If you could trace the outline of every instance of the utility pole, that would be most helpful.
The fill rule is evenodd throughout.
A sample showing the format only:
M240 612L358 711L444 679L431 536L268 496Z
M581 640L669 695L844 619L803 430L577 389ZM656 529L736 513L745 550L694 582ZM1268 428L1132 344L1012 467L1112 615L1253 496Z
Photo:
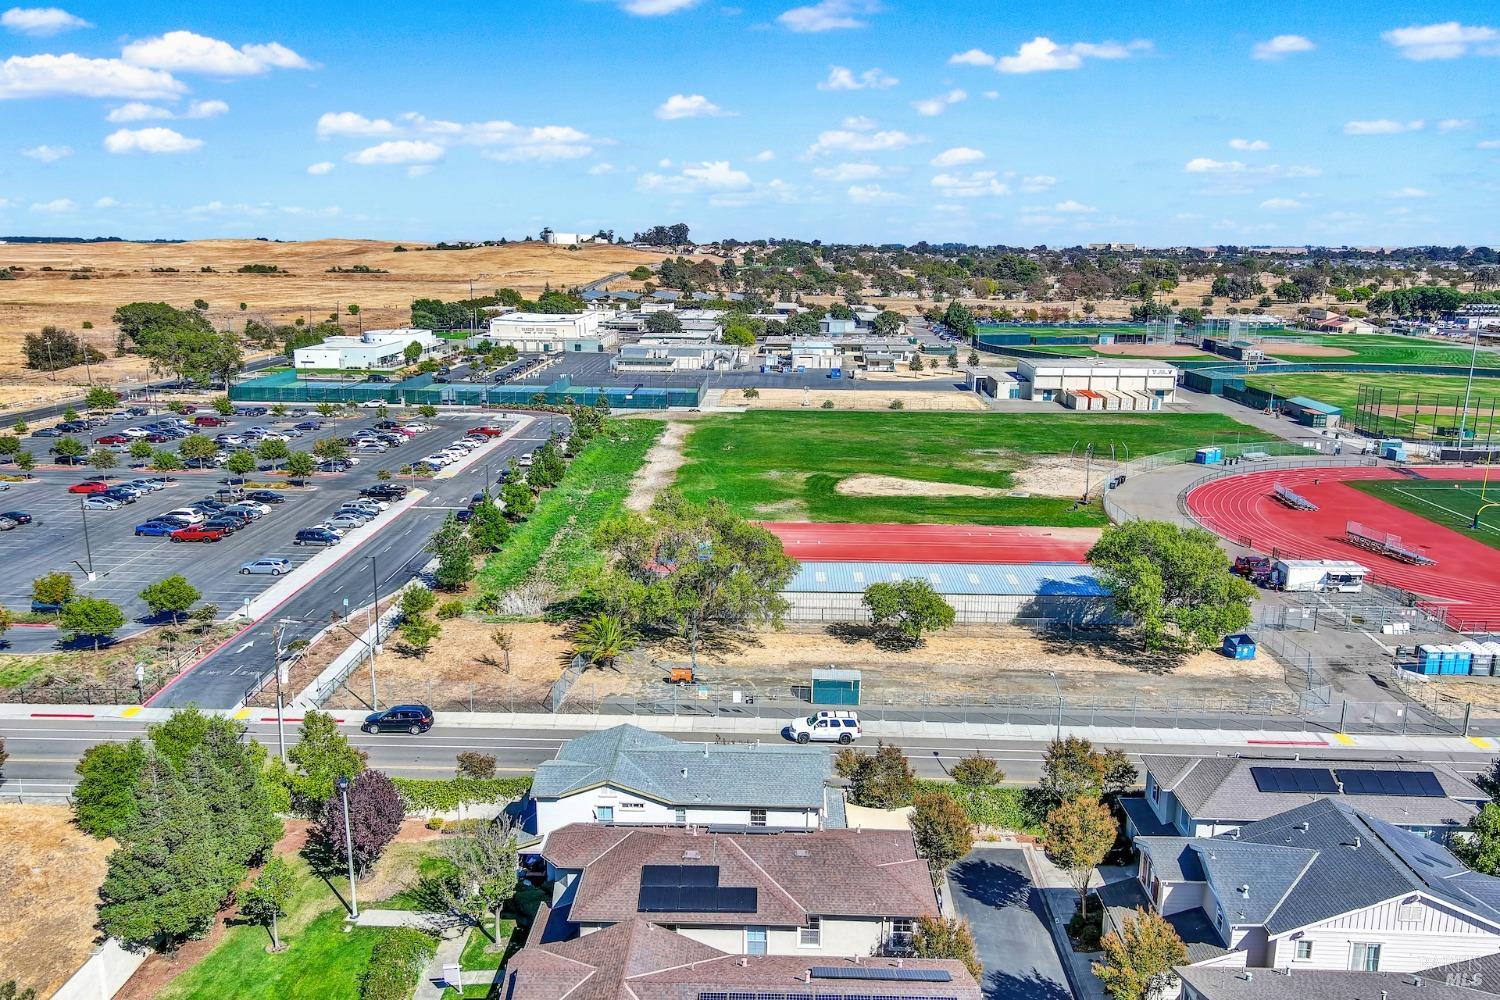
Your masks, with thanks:
M370 647L371 710L378 710L378 697L376 671L376 652L380 639L380 618L377 563L375 555L365 557L370 561L372 572L372 600L373 604L372 619L372 637Z

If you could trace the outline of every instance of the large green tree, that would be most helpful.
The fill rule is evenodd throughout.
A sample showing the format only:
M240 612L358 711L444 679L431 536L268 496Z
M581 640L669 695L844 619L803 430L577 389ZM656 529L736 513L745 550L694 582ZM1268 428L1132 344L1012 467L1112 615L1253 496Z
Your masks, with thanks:
M935 792L916 795L910 821L917 850L927 861L934 881L938 883L951 865L968 854L974 843L973 824L964 808L950 795Z
M333 717L329 714L312 710L305 714L299 741L286 754L295 769L289 778L293 805L305 814L314 815L333 793L335 779L339 777L352 778L366 769L366 754L350 746L346 736L339 732Z
M1066 873L1079 898L1079 912L1086 915L1088 886L1094 870L1103 862L1114 842L1117 832L1117 825L1108 807L1094 798L1081 796L1064 802L1049 813L1044 822L1043 848L1048 859Z
M466 836L455 838L445 845L444 853L457 876L446 883L446 901L451 911L469 918L478 924L488 917L495 921L490 935L492 947L499 945L501 913L505 904L514 894L517 884L517 846L512 830L505 823L485 823Z
M1130 618L1145 647L1155 650L1197 650L1217 643L1227 634L1242 631L1251 621L1250 603L1256 592L1249 583L1232 572L1215 535L1201 528L1184 528L1166 522L1135 520L1108 527L1086 556L1110 592L1117 612Z
M1167 995L1175 980L1174 967L1187 963L1188 951L1174 927L1156 912L1138 907L1134 913L1125 917L1120 933L1110 932L1102 941L1103 961L1092 963L1092 970L1115 1000L1154 1000Z
M103 598L80 597L66 604L60 613L59 622L61 629L75 639L80 638L91 640L96 651L101 641L109 637L126 623L126 617L117 605Z
M174 621L200 599L202 593L190 584L182 574L174 574L143 589L139 595L153 615L159 616L170 614Z
M72 798L75 820L83 831L97 838L118 837L137 813L136 790L145 762L145 745L140 739L133 739L123 743L99 743L87 749L75 767L80 779L74 790Z
M862 599L875 628L914 645L920 642L924 634L953 626L956 615L955 609L924 579L905 579L895 582L876 582L867 586Z

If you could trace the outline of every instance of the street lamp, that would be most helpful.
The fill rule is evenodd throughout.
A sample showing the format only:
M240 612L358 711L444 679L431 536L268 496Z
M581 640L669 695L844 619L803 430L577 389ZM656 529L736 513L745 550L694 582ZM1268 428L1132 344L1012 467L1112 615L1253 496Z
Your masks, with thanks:
M372 572L372 600L373 604L372 621L373 633L370 650L371 710L378 710L377 684L376 673L376 653L380 640L380 612L379 605L377 560L375 555L369 555L364 557L369 560Z
M1055 735L1055 742L1061 742L1061 730L1063 707L1063 697L1060 688L1060 684L1055 672L1049 671L1048 676L1053 680L1057 701L1057 717Z
M87 509L84 497L80 496L79 501L83 527L83 535L86 549L87 571L87 577L91 582L94 578L94 567L92 561L91 548L87 523Z
M355 922L359 916L356 883L348 800L348 791L351 781L346 777L341 776L336 779L335 783L342 800L344 827L346 839L346 855L348 863L348 872L350 895L350 913L348 919Z

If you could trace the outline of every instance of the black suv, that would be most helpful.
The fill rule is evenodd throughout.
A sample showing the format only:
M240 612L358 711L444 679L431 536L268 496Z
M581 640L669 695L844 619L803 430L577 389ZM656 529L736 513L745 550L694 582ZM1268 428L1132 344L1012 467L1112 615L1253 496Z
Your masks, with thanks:
M275 491L269 490L254 490L245 494L245 498L251 500L274 505L281 504L286 502L286 498Z
M408 491L406 487L400 485L385 483L363 488L359 494L364 497L389 501L404 498Z
M432 727L434 720L432 710L424 705L399 705L384 711L372 713L367 716L362 726L363 731L367 733L388 732L408 732L415 736L426 732Z

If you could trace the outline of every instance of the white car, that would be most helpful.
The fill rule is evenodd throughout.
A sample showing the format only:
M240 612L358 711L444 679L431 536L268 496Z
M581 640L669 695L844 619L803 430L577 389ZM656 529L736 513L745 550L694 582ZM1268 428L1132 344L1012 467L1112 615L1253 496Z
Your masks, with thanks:
M333 533L341 538L347 534L350 528L346 527L338 527L328 521L325 521L313 526L314 528L328 531Z
M353 446L355 450L368 452L383 453L387 451L388 447L382 442L372 439L364 439L359 441Z
M359 522L356 526L360 526L374 519L375 515L363 509L351 507L342 507L336 511L330 516L335 518L348 517L353 518Z
M130 427L121 429L119 433L133 439L146 438L151 432L139 427Z
M102 510L111 511L120 509L123 505L120 501L107 497L95 495L89 497L83 501L83 508L89 510Z
M242 565L239 570L241 575L264 574L278 576L290 570L291 566L290 560L279 557L268 557L248 562Z
M184 519L192 526L202 523L205 519L203 514L195 510L188 508L180 508L166 512L166 516Z
M452 464L454 460L450 455L442 453L436 453L421 460L421 462L441 467Z
M369 521L358 512L350 511L341 511L325 520L324 525L332 530L345 531L364 526Z
M377 399L371 399L358 404L362 408L377 408L390 405L386 401Z
M805 744L811 741L834 742L846 745L860 738L862 734L858 716L856 712L823 710L806 717L794 718L782 731L799 744Z
M389 508L389 503L375 498L362 497L357 499L349 500L341 504L340 509L357 509L370 511L372 516Z
M533 463L533 453L527 452L520 456L517 460L516 465L523 467L530 467Z

